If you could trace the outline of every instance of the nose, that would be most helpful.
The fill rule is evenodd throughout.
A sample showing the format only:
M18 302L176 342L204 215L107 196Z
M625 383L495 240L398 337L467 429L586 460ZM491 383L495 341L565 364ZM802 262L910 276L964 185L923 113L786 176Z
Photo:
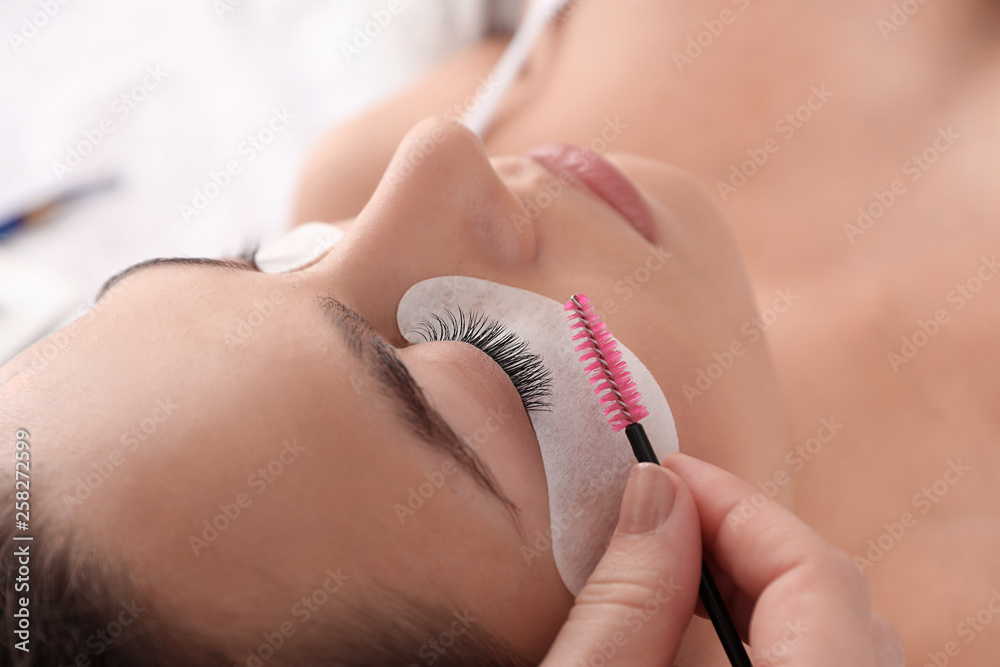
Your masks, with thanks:
M524 208L495 171L479 138L463 125L443 118L432 118L415 125L400 144L373 196L340 242L322 262L334 295L366 316L389 339L404 344L395 323L395 310L403 294L411 285L430 277L458 274L489 279L528 267L535 259L535 230L524 217Z

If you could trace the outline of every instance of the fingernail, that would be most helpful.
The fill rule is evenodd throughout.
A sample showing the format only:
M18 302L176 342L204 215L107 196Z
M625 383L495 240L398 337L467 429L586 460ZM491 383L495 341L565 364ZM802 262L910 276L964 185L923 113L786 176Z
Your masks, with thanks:
M622 502L617 532L629 534L640 534L654 531L665 522L673 507L675 496L675 489L667 473L658 465L651 463L639 463L631 470Z

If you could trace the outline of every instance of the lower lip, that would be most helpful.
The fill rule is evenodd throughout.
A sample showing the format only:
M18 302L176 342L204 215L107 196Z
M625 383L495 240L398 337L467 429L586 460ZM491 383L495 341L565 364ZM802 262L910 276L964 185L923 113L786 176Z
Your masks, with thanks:
M598 154L568 144L545 144L528 150L524 153L557 176L565 172L571 174L575 179L616 211L649 242L656 243L656 226L651 212L635 186L614 166Z

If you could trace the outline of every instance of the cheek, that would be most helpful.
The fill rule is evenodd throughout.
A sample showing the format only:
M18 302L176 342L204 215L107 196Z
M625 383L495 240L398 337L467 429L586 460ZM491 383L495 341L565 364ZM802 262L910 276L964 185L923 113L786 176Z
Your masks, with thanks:
M482 458L505 494L518 508L522 531L516 530L507 513L494 502L486 500L472 512L474 525L451 531L456 543L466 544L472 540L479 540L486 549L474 563L455 563L455 567L471 573L465 582L470 600L490 602L479 606L484 625L531 656L541 659L566 617L573 600L556 567L552 547L548 492L541 454L531 424L509 379L483 354L462 343L440 342L410 346L400 351L410 371L434 405L466 444ZM457 513L469 517L471 508L465 504ZM477 506L484 493L477 486L474 492Z

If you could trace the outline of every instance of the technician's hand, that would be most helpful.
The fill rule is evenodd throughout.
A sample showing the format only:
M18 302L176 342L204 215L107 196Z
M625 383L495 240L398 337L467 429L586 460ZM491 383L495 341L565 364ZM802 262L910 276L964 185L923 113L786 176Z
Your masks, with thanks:
M547 667L576 667L580 665L619 665L660 667L671 663L696 603L700 578L701 534L707 538L706 549L725 573L716 577L721 590L735 590L726 603L745 640L749 637L750 655L761 661L780 657L783 665L809 667L838 666L904 667L903 651L897 634L885 620L871 611L867 583L848 556L826 542L790 512L773 501L764 505L751 520L731 526L726 523L728 513L756 490L738 478L711 465L681 454L672 454L660 466L639 463L631 473L623 501L618 527L605 555L577 598L567 621L542 664ZM781 650L781 657L760 652Z

